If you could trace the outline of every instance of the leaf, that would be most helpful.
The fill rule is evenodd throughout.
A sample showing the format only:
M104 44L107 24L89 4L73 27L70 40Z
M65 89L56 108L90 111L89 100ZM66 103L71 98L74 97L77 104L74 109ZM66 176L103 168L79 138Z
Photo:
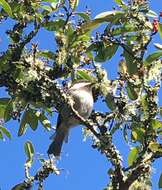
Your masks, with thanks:
M43 27L48 30L51 31L57 31L63 27L65 23L65 20L61 19L57 19L59 20L51 21L46 22L48 23L43 24Z
M116 104L115 104L113 95L112 95L109 93L108 93L105 98L106 103L107 105L111 110L115 110L116 108Z
M4 0L0 0L0 4L6 13L11 17L13 17L12 12L12 10L9 4Z
M55 53L51 52L53 51L46 50L44 51L39 51L38 54L40 56L42 56L48 59L55 60L56 56Z
M126 62L128 70L128 73L131 75L137 72L138 68L137 70L137 65L136 61L131 54L124 50L123 56L125 57Z
M154 45L157 49L162 50L162 44L156 43L154 43Z
M0 139L4 140L2 139L4 139L3 136L2 132L0 130Z
M158 25L158 31L160 35L161 39L162 37L162 23L159 22Z
M5 108L4 118L5 122L9 121L10 120L12 116L13 106L13 102L14 101L10 100L7 105L6 110Z
M159 188L162 188L162 175L161 173L158 184Z
M138 98L139 88L136 88L135 85L131 84L133 83L128 82L126 87L128 95L131 100L136 100Z
M157 51L151 54L146 58L144 63L146 66L149 65L154 61L160 58L161 56L162 58L162 51Z
M51 7L47 5L41 5L40 7L45 10L49 12L52 12L53 11Z
M79 0L69 0L70 6L72 10L75 10L79 3Z
M160 114L162 117L162 107L160 107Z
M10 140L11 138L11 134L10 133L5 127L1 126L0 127L0 131L4 132L2 133L5 134Z
M25 133L28 126L28 125L33 129L31 130L36 130L38 125L38 118L36 114L36 111L29 108L30 109L27 109L24 113L20 123L19 131L18 132L18 136L21 136Z
M152 119L151 122L151 126L154 128L152 129L157 129L162 128L162 121L156 119Z
M24 182L25 183L21 183L14 186L11 190L25 190L26 188L26 183Z
M39 117L39 120L45 129L49 131L51 128L51 124L47 117L42 113L41 113Z
M136 162L137 156L138 158L139 147L133 147L129 153L128 158L128 165L131 166L132 165L135 160Z
M138 122L137 124L137 122L133 122L131 126L132 132L131 133L131 137L133 141L138 141L142 143L143 143L145 131L143 127L142 129L142 124Z
M24 147L24 148L26 155L28 158L26 162L30 167L33 161L34 152L34 148L32 144L32 142L29 141L25 142Z
M149 10L147 14L146 15L146 16L156 18L158 17L157 13L151 10Z
M75 73L81 77L81 79L84 79L92 82L92 78L93 80L92 76L89 75L86 70L77 70L77 73Z
M161 152L162 154L162 147L159 143L155 142L150 142L148 148L153 152Z
M102 43L101 46L98 48L97 55L95 58L95 61L98 62L104 62L111 59L116 52L119 46L115 44L111 45L107 47L104 47L104 46Z
M90 17L87 13L83 12L80 12L76 13L78 16L82 17L85 21L89 21L90 19Z
M10 99L11 98L0 98L0 118L4 118L4 116L5 110Z
M127 5L121 0L114 0L114 2L118 4L120 6L125 9L127 8Z

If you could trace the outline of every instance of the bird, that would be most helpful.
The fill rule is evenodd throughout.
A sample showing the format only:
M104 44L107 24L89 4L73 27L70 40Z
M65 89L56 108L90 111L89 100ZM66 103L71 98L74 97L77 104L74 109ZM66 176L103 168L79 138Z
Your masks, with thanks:
M67 89L67 94L72 98L73 102L73 109L75 109L78 113L79 115L85 119L88 119L91 114L93 107L94 101L92 91L93 86L94 88L94 83L87 81L85 81L81 80L74 83ZM62 146L64 141L66 142L68 141L68 137L69 131L71 128L81 124L79 120L75 117L73 113L72 113L68 110L67 106L63 106L63 108L58 116L55 134L53 138L53 142L50 145L47 152L49 156L50 154L54 155L57 158L59 158L61 153Z

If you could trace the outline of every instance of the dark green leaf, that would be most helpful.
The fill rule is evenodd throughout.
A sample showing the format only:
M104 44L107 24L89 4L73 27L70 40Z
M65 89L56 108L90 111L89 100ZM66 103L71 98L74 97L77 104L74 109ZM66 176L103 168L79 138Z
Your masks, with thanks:
M41 113L39 117L39 120L45 129L49 131L51 128L51 124L47 117L42 113Z
M104 62L112 58L112 57L116 52L118 48L118 45L114 44L107 47L104 47L104 45L101 45L98 50L97 53L96 58L95 56L95 61L98 62Z
M142 124L138 122L133 122L131 126L132 132L131 133L131 137L133 141L137 141L143 143L145 131L143 127L142 129Z
M11 17L14 16L12 14L12 10L9 4L4 0L0 0L0 4L3 8L6 13Z
M51 21L50 21L44 24L43 27L45 27L47 30L52 31L57 31L61 29L65 24L65 20L61 19L57 19L59 20Z
M131 53L131 51L130 47L129 50L128 47L126 47L128 50L129 51L124 51L124 53L123 54L125 58L128 70L128 73L131 75L137 72L138 68L137 70L137 65L136 61L133 57L133 55L130 55L132 54L127 52L130 51Z
M157 51L153 53L148 56L145 60L145 64L146 66L152 64L150 63L154 63L152 62L160 58L161 56L162 58L162 51Z
M29 108L30 109L27 109L24 113L20 123L19 131L18 132L18 136L20 136L24 134L25 133L28 126L28 125L34 130L36 130L38 125L38 118L36 114L36 111Z
M105 98L106 103L108 107L112 110L115 110L116 108L116 104L115 104L113 95L112 95L108 93L106 97Z
M0 130L0 139L4 140L2 139L4 139L3 136L2 132Z
M132 83L128 82L126 87L128 95L131 100L136 100L138 98L138 94L140 89L135 87Z
M162 117L162 107L160 107L160 114Z
M159 188L162 188L162 175L161 173L158 184Z
M159 22L158 25L158 31L160 35L161 39L162 37L162 23Z
M139 147L133 147L129 153L128 158L128 165L131 166L132 165L135 160L136 162L137 156L138 158Z
M31 165L33 161L34 151L34 146L33 148L32 142L28 141L24 144L24 148L26 155L28 158L26 162L27 163Z
M5 108L4 118L5 122L9 121L11 119L13 110L13 102L14 101L10 100L7 105L6 110Z
M18 184L11 189L12 190L26 190L26 183L22 183Z
M2 134L4 134L10 139L11 139L11 135L9 131L7 130L9 129L4 128L6 127L0 126L0 131L4 133Z

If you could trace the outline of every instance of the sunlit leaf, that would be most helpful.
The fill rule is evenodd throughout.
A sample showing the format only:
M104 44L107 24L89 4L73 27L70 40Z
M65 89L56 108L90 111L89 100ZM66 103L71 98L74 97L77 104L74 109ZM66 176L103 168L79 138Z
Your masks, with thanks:
M156 43L154 43L154 45L157 49L162 50L162 44Z
M10 134L9 130L2 126L0 126L0 131L4 134L10 139L11 139L11 132Z
M157 13L151 10L150 9L146 15L149 17L157 18L158 17Z
M4 118L4 116L5 110L7 106L10 99L8 98L0 98L0 118Z
M153 129L157 129L162 128L162 121L161 121L157 119L152 119L151 122L151 127L152 125Z
M70 6L72 10L75 10L79 3L79 0L69 0Z
M33 160L34 152L34 148L32 142L28 141L26 143L25 141L24 148L25 152L28 159L27 159L26 163L30 165L32 164Z
M0 0L0 4L3 8L6 13L11 17L14 16L12 14L12 10L9 4L4 0Z
M159 143L155 142L150 142L148 148L149 146L149 149L153 152L162 152L162 147Z
M45 129L49 131L51 128L51 124L47 117L46 118L45 114L41 113L40 117L39 115L39 120Z
M40 56L42 56L48 59L55 60L56 56L52 51L46 50L44 51L39 51L37 54Z
M92 81L92 76L89 75L86 70L77 70L77 73L76 74L82 79L89 80L87 81Z
M133 147L129 153L128 158L128 165L131 166L132 165L135 160L136 162L136 160L138 157L139 147Z
M160 58L161 56L162 58L162 51L157 51L153 53L152 53L146 58L144 63L145 63L146 66L152 64L150 63L154 63L152 62Z
M90 17L87 13L83 12L80 12L76 13L78 16L82 17L85 21L89 21L90 19Z
M161 39L162 37L162 23L159 22L158 25L158 31L160 35Z

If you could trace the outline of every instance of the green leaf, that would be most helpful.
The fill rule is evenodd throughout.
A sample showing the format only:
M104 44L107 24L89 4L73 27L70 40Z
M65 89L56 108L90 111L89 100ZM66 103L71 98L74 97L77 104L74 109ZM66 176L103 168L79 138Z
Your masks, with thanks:
M148 148L153 152L161 152L162 154L162 148L161 144L160 144L156 142L150 142Z
M4 118L4 116L5 110L10 99L11 98L0 98L0 118Z
M2 132L0 130L0 139L4 140L2 139L4 139L3 136Z
M159 22L158 25L158 29L161 39L162 37L162 23Z
M32 142L29 141L25 142L24 147L24 148L26 155L28 158L26 162L30 167L33 161L34 152L34 148L32 144Z
M53 11L51 7L47 5L44 5L40 6L41 8L49 12L52 12Z
M160 107L160 114L162 117L162 107Z
M137 70L137 65L136 61L131 54L124 50L124 53L123 54L125 58L128 70L128 73L131 75L137 72L138 68ZM131 49L128 49L128 46L127 48L131 53Z
M93 80L92 76L89 75L86 70L77 70L77 73L76 74L82 79L84 79L92 82L92 78Z
M44 51L39 51L38 54L40 56L42 56L48 59L55 60L56 56L55 53L51 52L53 51L46 50Z
M143 143L145 131L143 127L142 129L142 124L138 122L133 122L131 126L132 132L131 133L131 137L133 141L137 141L141 143Z
M0 131L4 133L2 134L5 134L10 140L11 138L11 134L10 133L5 127L1 126L0 127Z
M14 186L11 190L25 190L26 188L26 183L24 182L25 183L21 183Z
M18 132L18 136L20 136L24 134L25 133L28 126L28 125L33 129L31 130L36 130L38 125L38 118L36 114L36 111L29 108L24 112L24 113L20 123L19 131Z
M161 56L162 58L162 51L157 51L151 54L146 58L144 63L146 66L152 64L152 62L160 58Z
M105 98L106 103L107 105L111 110L115 110L116 108L116 104L115 104L113 95L112 95L109 93L108 93Z
M76 13L78 16L82 17L85 21L89 21L90 19L90 17L87 13L83 12L80 12Z
M133 147L129 153L128 158L128 165L131 166L132 165L135 160L136 162L137 156L138 158L139 147Z
M149 10L149 11L146 15L146 16L156 18L158 17L157 13L151 10Z
M4 113L4 118L5 122L9 121L11 119L13 110L13 102L11 99L8 103Z
M162 175L161 173L158 184L159 188L162 188Z
M45 129L49 131L51 128L51 124L47 117L43 114L45 113L41 113L39 117L39 120Z
M104 47L104 46L102 43L97 52L96 58L95 56L95 61L98 62L104 62L111 59L116 52L119 46L115 44L111 45L107 47Z
M4 0L0 0L0 4L6 13L11 17L14 16L12 14L12 10L9 4Z
M57 19L59 20L52 21L46 22L48 23L43 24L43 27L50 31L57 31L61 29L65 24L65 20L61 19Z
M138 94L140 89L135 87L135 85L131 84L133 83L128 82L126 87L128 95L131 100L136 100L138 98Z
M114 0L114 2L118 4L120 6L125 9L127 8L127 5L121 0Z
M162 121L156 119L152 119L151 121L151 125L153 128L154 129L158 129L162 128Z

